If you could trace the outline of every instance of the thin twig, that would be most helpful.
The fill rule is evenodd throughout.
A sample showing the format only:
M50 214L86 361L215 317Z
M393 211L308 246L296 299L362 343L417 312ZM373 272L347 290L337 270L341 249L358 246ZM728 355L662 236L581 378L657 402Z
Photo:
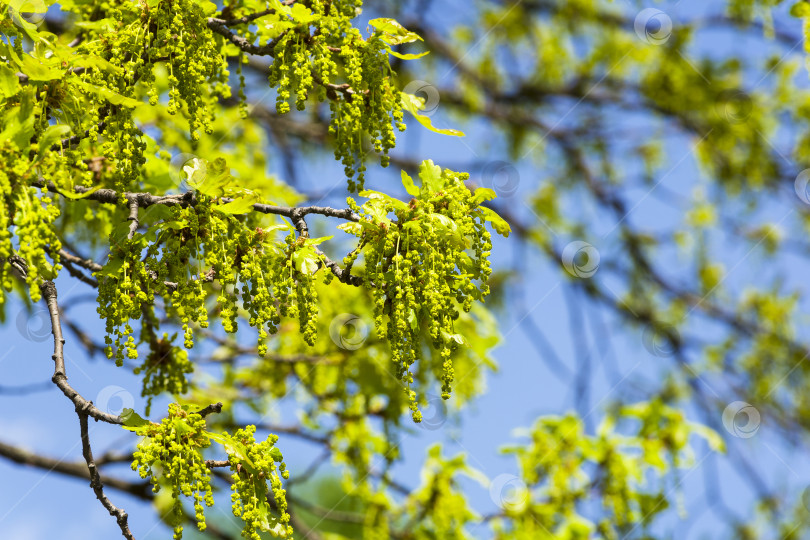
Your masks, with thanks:
M42 295L48 307L54 339L54 353L52 357L55 366L52 380L75 405L77 412L89 415L95 419L117 425L124 424L119 416L109 414L95 407L91 401L85 399L69 384L65 369L64 354L64 341L57 301L57 292L55 284L50 281L45 281L41 287Z
M140 224L138 217L139 205L138 200L139 199L135 198L128 201L129 205L129 215L127 219L130 221L129 230L127 237L128 240L131 240L134 236Z
M93 458L92 451L90 446L88 428L88 415L77 408L77 412L79 416L81 433L82 449L82 454L86 461L90 476L90 485L99 500L105 508L109 511L110 515L115 517L123 536L129 540L135 540L128 526L128 514L121 508L115 506L104 493L103 486L98 470Z
M282 216L291 219L300 235L306 239L309 235L304 216L314 214L337 218L359 223L361 217L348 208L342 209L320 206L288 207L257 203L253 207L253 211ZM129 219L131 221L129 238L134 237L133 226L137 229L137 208L147 208L154 205L179 206L196 206L197 200L195 192L191 191L181 194L160 196L145 192L124 192L123 197L127 202L130 210ZM343 268L315 246L315 252L320 258L323 266L329 269L341 282L359 287L363 282L362 278L351 274L349 270ZM120 205L121 195L116 190L104 188L96 190L82 186L74 186L73 191L79 194L86 194L86 199L108 204ZM102 266L72 256L69 262L96 271L100 270ZM41 179L31 185L56 193L60 193L54 184ZM210 282L215 276L209 272L203 279ZM232 198L225 197L218 199L223 203L232 202ZM177 288L177 284L166 282L167 287L173 290ZM133 218L133 206L136 213Z

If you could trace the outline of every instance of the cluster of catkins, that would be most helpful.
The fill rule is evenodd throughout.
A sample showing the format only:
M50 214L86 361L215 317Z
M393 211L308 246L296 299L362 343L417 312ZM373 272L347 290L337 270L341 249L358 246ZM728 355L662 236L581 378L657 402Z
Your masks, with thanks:
M163 0L150 7L143 3L113 1L104 4L106 18L83 28L82 39L76 47L77 57L89 59L80 63L81 69L74 69L65 79L71 90L82 92L86 101L80 114L68 116L73 133L87 132L87 138L105 160L118 188L124 190L137 185L141 168L145 161L146 141L133 119L133 107L139 104L140 86L145 85L150 105L158 104L160 91L155 76L155 67L162 64L167 72L169 89L167 110L171 115L182 111L188 119L191 139L197 141L201 132L212 133L213 109L217 96L230 97L227 62L220 52L222 39L214 35L207 25L207 19L200 4L191 0ZM68 8L84 20L96 19L97 4L75 3Z
M152 328L153 321L147 321L143 328L145 334L150 336L150 348L149 353L142 364L133 370L136 375L142 375L142 390L141 395L148 398L145 409L146 415L150 414L152 399L163 392L167 392L173 395L182 395L188 391L188 382L187 375L193 373L194 369L193 363L189 360L187 351L172 344L175 336L170 337L164 332L161 338L156 338L153 333Z
M0 292L0 305L4 304L5 296L4 291L11 289L13 283L12 264L21 265L25 270L25 279L32 301L37 302L41 298L40 285L42 279L53 279L60 268L59 259L60 241L53 229L53 224L60 213L52 198L45 193L40 194L38 189L25 185L24 176L30 168L25 160L12 160L0 166L0 281L2 285ZM11 140L0 142L0 154L11 155L20 151ZM16 251L13 244L17 244Z
M135 233L132 238L116 237L120 230L113 231L111 238L112 249L110 259L99 277L98 311L106 323L107 355L121 365L125 357L138 358L131 320L144 320L144 310L151 314L155 295L165 298L167 314L175 316L182 325L185 348L193 347L193 325L208 327L207 282L215 282L219 287L217 304L224 331L236 333L239 308L247 311L249 324L258 329L258 353L263 356L267 351L266 337L276 332L283 316L299 319L300 328L306 342L314 344L317 319L317 296L311 271L294 264L296 252L304 246L292 230L284 242L279 242L270 231L249 227L239 218L216 211L211 198L198 192L196 205L170 207L171 219L157 223L146 235ZM156 241L146 243L154 233ZM174 374L181 374L182 370L175 369Z
M280 516L272 531L275 536L292 537L293 529L289 524L290 517L287 511L286 492L283 488L281 478L288 479L289 475L280 450L274 446L279 437L271 433L266 440L257 444L254 437L255 426L249 425L234 434L233 438L244 446L246 450L242 457L235 452L230 455L229 463L232 474L232 510L234 515L241 518L245 523L241 536L253 540L262 540L258 532L261 528L261 521L267 517L267 483L268 479L277 511Z
M210 481L210 475L201 451L211 445L211 441L205 434L205 420L201 415L189 412L176 404L170 404L167 415L160 424L148 423L136 432L145 437L139 444L133 455L132 470L137 470L142 478L149 478L153 485L153 492L157 493L161 488L161 481L169 485L172 492L174 526L174 539L179 540L182 536L183 507L180 496L193 497L195 513L198 527L201 531L206 529L203 503L209 507L214 504L213 493Z
M277 111L282 114L290 111L290 100L295 93L296 108L303 111L308 95L315 89L319 101L330 99L331 118L329 132L335 138L335 158L342 161L351 191L363 188L365 167L365 139L369 138L374 152L382 154L381 165L388 166L388 151L394 147L396 139L391 119L401 132L405 129L401 104L400 91L394 85L386 46L375 33L366 40L351 22L361 1L329 2L316 0L308 4L312 9L292 9L289 14L277 14L290 28L275 41L274 61L270 68L269 85L277 88Z
M451 358L452 352L465 339L454 331L454 322L459 316L459 308L469 312L475 299L481 299L489 293L487 281L491 273L489 257L492 246L490 234L485 225L487 217L479 206L483 200L480 194L472 194L463 182L469 175L441 169L430 162L424 162L420 171L422 189L416 188L411 180L407 178L412 199L407 203L373 192L360 192L373 198L361 207L351 198L347 200L351 208L362 216L361 226L347 229L361 238L365 262L365 282L375 294L375 321L378 334L389 341L399 378L409 384L413 383L412 364L422 356L421 334L424 329L443 359L442 397L448 399L454 374ZM408 391L415 422L421 419L412 389ZM343 262L351 265L359 252L354 252ZM395 215L394 221L387 217L391 212Z

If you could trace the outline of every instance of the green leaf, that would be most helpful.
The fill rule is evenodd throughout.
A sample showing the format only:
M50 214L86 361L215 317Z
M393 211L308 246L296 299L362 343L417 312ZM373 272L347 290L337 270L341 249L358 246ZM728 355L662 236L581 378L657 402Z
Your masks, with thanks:
M164 222L160 224L160 229L181 230L189 226L188 222L184 219L180 220L173 220Z
M123 422L123 427L128 430L135 431L144 426L151 424L149 421L144 419L131 408L124 408L120 416L120 417Z
M252 210L255 203L255 197L240 197L225 204L217 205L212 208L215 210L227 214L244 214Z
M80 81L72 81L73 84L83 89L87 92L94 94L98 96L112 104L133 108L143 104L141 101L121 95L108 89Z
M383 223L390 224L391 220L387 217L388 215L387 202L379 198L375 198L364 203L362 207L364 212L369 216L372 217L375 223ZM360 225L366 226L362 220Z
M320 259L312 246L304 246L304 247L297 249L292 256L293 265L300 273L309 275L313 274L319 269Z
M389 18L377 18L369 21L369 25L373 27L378 31L384 34L381 39L390 45L412 42L418 40L423 40L419 35L404 28L400 23L393 19Z
M422 115L414 114L415 119L426 128L429 130L440 134L452 136L465 136L464 132L458 130L452 129L441 129L434 127L430 118Z
M410 327L413 332L417 332L419 328L419 322L415 309L411 308L408 314L407 321Z
M362 219L359 223L363 230L368 231L374 233L379 232L381 228L378 222L372 221L366 219ZM390 223L391 221L387 218L384 217L385 222Z
M230 455L236 456L239 462L251 472L256 472L256 467L249 457L246 446L227 433L219 434L208 432L204 432L204 435L210 439L222 445L226 452Z
M445 135L456 136L464 136L464 133L458 130L452 129L441 129L434 127L430 118L419 114L419 112L424 106L424 100L414 95L403 92L401 94L401 101L402 107L414 116L418 122L431 131Z
M119 75L123 74L123 69L100 57L95 55L78 55L73 58L71 65L74 67L90 68L112 73Z
M408 207L407 203L383 193L372 190L363 190L357 195L373 200L379 200L394 207L395 209L406 210Z
M261 501L256 505L255 509L258 513L257 519L258 523L258 528L274 537L286 537L286 527L274 516L272 514L269 504L265 501Z
M220 157L211 162L207 162L206 175L205 181L197 189L202 193L214 197L219 197L223 195L225 188L229 186L232 182L233 178L230 174L230 170L224 158Z
M436 213L428 214L433 224L438 231L443 234L447 234L455 232L457 229L457 225L452 219L445 215Z
M306 238L303 243L304 246L315 246L333 238L333 236L331 235L329 236L313 238Z
M282 4L280 0L270 0L269 3L270 8L274 9L277 13L290 15L292 10L289 6Z
M111 256L105 265L99 270L93 273L94 276L99 276L116 277L119 275L120 271L124 264L125 260L121 258Z
M36 58L28 54L24 54L21 58L21 71L28 76L31 81L47 81L60 79L65 75L63 70L52 67Z
M460 249L464 249L467 247L464 236L455 221L444 214L433 213L428 215L431 224L438 234L440 240Z
M207 161L199 158L193 158L190 163L183 166L182 170L186 177L186 182L192 187L196 188L202 184L206 177L207 173Z
M203 434L210 439L224 446L224 445L228 444L232 441L232 437L227 433L219 434L205 431Z
M491 222L495 231L505 237L508 237L511 231L510 225L493 210L485 207L479 207L479 209L482 213L485 220Z
M111 32L117 23L115 19L111 18L105 18L93 21L77 21L73 24L78 27L83 29L101 33ZM149 8L156 7L156 5L150 5Z
M190 435L194 434L196 430L188 424L185 418L174 418L172 422L173 427L176 433L181 436Z
M144 217L140 221L144 222L148 221L154 223L161 221L170 221L174 219L174 214L168 205L156 204L148 207L145 211Z
M20 91L21 87L19 79L13 70L4 64L0 64L0 96L7 98L16 94Z
M343 223L337 226L337 228L347 233L352 235L359 236L362 231L362 225L357 222L346 222L348 223Z
M300 3L294 3L290 11L290 14L295 22L304 25L309 25L315 18L310 10Z
M89 189L87 191L81 192L57 190L58 194L72 200L78 200L86 198L94 192L99 190L102 186L99 185Z
M183 171L187 176L187 181L190 186L205 195L215 198L223 196L226 188L232 183L233 178L230 174L230 170L227 165L224 159L220 157L211 162L203 159L194 158L189 165L183 166Z
M451 341L463 346L469 346L469 344L465 338L460 334L450 334L449 332L442 330L441 334L445 341L449 342Z
M45 2L28 0L17 0L10 3L10 9L14 9L17 13L35 13L43 16L48 10L48 6ZM32 41L37 42L39 38L37 25L27 21L23 16L14 16L14 24L22 28ZM8 2L3 3L8 5Z
M60 141L70 133L71 129L70 127L64 124L59 124L50 126L41 134L38 141L39 149L39 156L43 155L45 151L49 149L52 145Z
M23 90L20 105L8 109L3 116L3 122L4 128L0 135L0 140L10 140L15 143L18 148L22 150L27 149L34 132L33 98L34 88L30 87Z
M413 60L421 58L429 54L429 50L424 52L415 54L409 54L399 53L395 51L389 47L385 50L391 55L403 60Z
M201 8L205 16L210 16L217 12L218 8L216 4L208 0L198 0L197 3Z
M474 193L472 201L474 205L479 205L483 202L491 200L497 197L497 195L495 191L489 188L477 188Z
M420 193L420 189L415 185L413 180L403 169L401 172L402 183L405 188L407 193L414 197L418 197Z
M285 19L283 20L272 20L264 21L262 26L260 27L261 33L261 37L270 40L275 39L286 31L294 27L294 23Z
M432 194L442 190L445 184L444 180L441 176L441 167L434 164L432 160L425 160L420 164L419 171L419 177L423 186L427 191L427 192Z

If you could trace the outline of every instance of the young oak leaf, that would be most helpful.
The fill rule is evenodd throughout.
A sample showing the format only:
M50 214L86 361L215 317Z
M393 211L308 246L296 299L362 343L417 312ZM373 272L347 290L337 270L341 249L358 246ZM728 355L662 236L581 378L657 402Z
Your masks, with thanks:
M413 115L418 122L431 131L441 134L453 136L464 136L465 134L461 131L453 129L441 129L434 127L430 118L419 114L419 111L424 108L425 102L421 97L403 92L401 94L401 104L403 108Z
M389 18L377 18L369 21L369 25L373 27L382 34L382 40L390 45L395 45L412 42L418 40L423 40L419 35L406 29L396 20Z

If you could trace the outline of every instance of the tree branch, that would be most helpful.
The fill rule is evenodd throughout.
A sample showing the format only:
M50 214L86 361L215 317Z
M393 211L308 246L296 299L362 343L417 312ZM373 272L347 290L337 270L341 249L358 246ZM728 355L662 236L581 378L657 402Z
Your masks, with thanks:
M54 458L46 457L0 441L0 455L15 463L56 472L77 478L90 479L90 473L86 464L81 462L66 462ZM107 487L122 491L144 500L152 500L150 482L131 483L115 478L108 478L106 482ZM106 461L103 457L95 462L98 465L119 460Z
M55 284L47 280L41 287L43 297L48 307L54 339L54 353L52 357L55 365L54 374L52 380L73 403L79 417L82 446L82 451L89 472L90 484L98 499L111 515L115 517L124 537L130 540L135 540L128 526L128 516L124 510L113 505L103 492L103 486L90 446L88 428L88 416L113 424L122 424L120 417L108 414L95 407L92 402L85 399L68 384L65 368L63 347L64 343L57 301L57 290Z
M274 49L280 40L286 33L286 31L274 39L262 46L255 45L245 38L231 31L227 26L234 22L215 18L207 18L207 27L214 32L220 35L243 51L250 54L260 56L274 56Z
M217 413L221 413L223 405L220 401L215 404L211 404L200 410L195 413L198 414L204 418L210 414Z
M65 341L63 337L59 312L57 302L57 292L55 284L50 281L45 281L41 287L43 297L48 307L54 339L54 353L52 357L55 366L52 380L74 404L78 413L88 415L94 418L112 424L119 425L123 423L119 416L109 414L95 407L91 401L85 399L69 384L65 369L63 346Z
M320 206L288 207L257 203L252 206L254 211L266 214L279 215L291 219L299 234L305 238L309 235L304 216L314 214L356 222L360 222L360 216L348 208L342 209ZM127 201L130 211L128 219L131 220L129 238L133 237L138 225L137 212L138 208L145 208L160 204L171 206L196 206L197 200L195 192L190 191L182 194L160 196L145 192L125 192L122 197ZM321 258L324 266L330 270L341 282L355 286L359 286L364 282L360 277L352 275L349 270L343 268L316 247L315 251ZM82 186L75 186L73 192L88 195L84 198L107 204L120 204L121 196L117 191L105 188L95 190ZM66 260L72 263L94 271L100 270L102 266L70 255ZM31 185L59 194L59 191L54 184L41 179ZM223 197L219 199L223 203L231 202L233 198ZM203 277L210 282L214 276L210 273ZM177 285L169 282L165 285L176 289Z
M103 485L96 465L93 458L92 451L90 446L88 428L88 414L77 407L77 413L79 417L81 434L82 448L82 453L87 465L90 477L90 485L99 500L108 511L110 515L115 517L123 536L129 540L135 540L128 526L128 514L122 509L115 506L103 492Z

